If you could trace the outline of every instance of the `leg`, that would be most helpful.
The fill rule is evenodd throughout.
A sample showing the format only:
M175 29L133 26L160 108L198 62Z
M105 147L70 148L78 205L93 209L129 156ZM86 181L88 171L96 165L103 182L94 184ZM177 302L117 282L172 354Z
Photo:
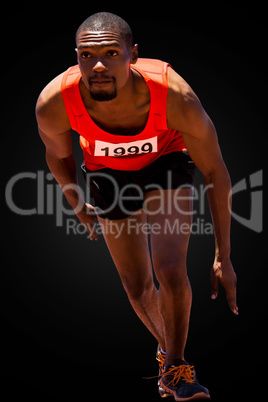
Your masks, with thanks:
M191 189L182 189L178 190L160 190L148 192L145 199L148 221L151 227L151 243L153 264L156 276L160 284L159 293L159 309L163 319L166 353L165 366L173 364L175 359L180 358L184 359L184 351L188 334L189 322L192 298L191 287L187 276L186 259L189 239L190 235L192 203L190 199L191 195ZM153 232L154 224L157 224L158 231ZM176 202L173 201L176 195Z
M109 250L117 269L131 304L137 315L158 341L162 348L165 348L162 321L158 308L158 292L153 281L152 268L148 244L148 235L144 229L146 224L146 216L143 210L140 210L128 218L120 220L111 220L98 218L103 230L103 234Z

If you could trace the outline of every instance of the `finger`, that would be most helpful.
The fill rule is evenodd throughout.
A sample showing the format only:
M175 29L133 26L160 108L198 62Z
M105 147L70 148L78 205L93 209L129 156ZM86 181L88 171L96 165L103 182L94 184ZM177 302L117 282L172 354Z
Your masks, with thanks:
M230 290L231 291L226 292L226 295L228 303L232 312L236 315L238 315L238 308L236 300L236 285L235 287Z
M96 232L94 231L92 231L89 236L90 240L95 240L93 239L97 240L98 238L98 236Z
M219 281L218 277L217 277L212 268L211 273L211 299L215 300L217 298L218 292Z
M90 233L90 237L89 235L90 240L95 240L93 239L98 240L98 235L95 228L94 226Z
M87 238L91 240L98 240L98 235L96 230L96 226L95 224L91 225L90 223L82 223L86 229L86 230L88 233L88 234Z

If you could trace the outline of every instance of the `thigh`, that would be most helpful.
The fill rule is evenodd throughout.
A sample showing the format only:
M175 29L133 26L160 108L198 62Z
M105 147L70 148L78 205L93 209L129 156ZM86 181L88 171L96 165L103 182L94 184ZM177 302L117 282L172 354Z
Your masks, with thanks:
M182 188L174 190L157 190L146 193L145 200L145 209L150 226L150 230L152 257L154 268L156 272L166 267L177 268L186 268L186 262L187 250L190 236L192 220L192 189L188 188Z
M147 282L151 282L152 278L152 268L148 243L148 230L146 216L143 210L141 209L127 218L119 220L113 220L98 218L98 220L101 226L105 240L111 255L123 283L128 287L135 287L144 286Z
M134 182L130 173L131 172L123 172L107 168L95 171L89 171L83 163L81 167L86 183L90 190L90 196L94 199L95 207L95 213L102 218L117 221L126 218L143 207L143 192L139 185Z

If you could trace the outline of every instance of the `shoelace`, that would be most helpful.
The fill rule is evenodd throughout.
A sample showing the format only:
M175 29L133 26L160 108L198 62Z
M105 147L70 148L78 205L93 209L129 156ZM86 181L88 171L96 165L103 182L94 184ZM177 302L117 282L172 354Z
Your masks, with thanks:
M173 377L171 381L166 385L168 385L172 384L172 386L176 386L182 377L186 382L190 383L194 383L195 381L194 377L195 373L194 366L186 365L175 366L171 367L167 370L164 370L164 365L165 355L160 352L159 352L156 358L157 362L158 361L161 374L157 376L153 377L147 377L147 379L158 378L164 377L165 376L172 375Z
M164 366L165 355L160 352L159 352L156 358L156 360L157 360L159 364L159 367L162 371Z
M195 373L194 366L186 365L178 365L180 366L175 366L171 367L167 370L164 371L161 375L161 377L168 376L170 375L173 376L172 380L166 385L169 385L176 386L180 380L181 378L187 382L191 384L195 382L194 375Z

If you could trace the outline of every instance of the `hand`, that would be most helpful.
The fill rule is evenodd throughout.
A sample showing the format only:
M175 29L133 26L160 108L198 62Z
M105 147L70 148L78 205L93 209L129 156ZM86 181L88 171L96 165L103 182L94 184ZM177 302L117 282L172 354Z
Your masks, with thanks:
M94 207L88 203L84 203L82 210L77 213L77 216L80 221L85 227L87 231L90 235L90 240L96 239L95 240L99 239L98 238L98 234L97 236L95 221L96 215L94 211Z
M216 256L213 266L211 270L211 280L212 286L211 295L211 299L216 299L218 294L218 290L219 282L225 288L227 300L232 311L236 315L238 315L238 308L236 302L236 291L237 277L233 269L232 263L229 258L219 261Z

